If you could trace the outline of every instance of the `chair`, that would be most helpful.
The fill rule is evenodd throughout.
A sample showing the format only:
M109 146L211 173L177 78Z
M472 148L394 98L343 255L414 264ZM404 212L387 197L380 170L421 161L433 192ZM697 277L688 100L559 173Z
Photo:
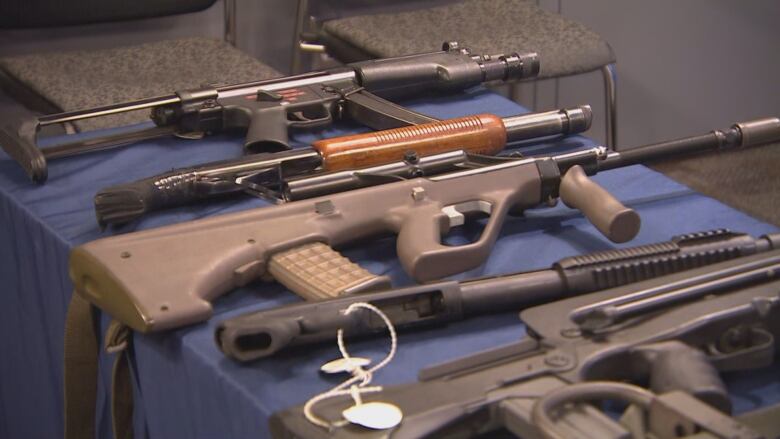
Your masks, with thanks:
M279 72L234 47L236 38L235 19L235 0L224 0L225 26L224 41L200 37L158 41L145 44L89 51L83 50L55 53L33 54L0 58L0 86L16 100L32 110L42 113L52 113L75 110L164 94L205 84L227 84L282 76ZM198 11L212 6L217 0L143 0L131 2L83 1L76 2L46 1L33 2L19 0L0 2L0 28L16 28L73 25L154 17ZM88 119L74 123L76 130L89 130L148 121L148 112L138 111L100 118Z
M540 8L532 0L470 0L409 11L363 15L320 21L313 19L315 29L307 32L308 0L299 0L295 34L297 38L293 55L293 73L300 67L302 52L324 51L343 63L378 57L386 57L437 50L443 41L456 41L478 53L503 53L523 50L536 51L540 57L540 79L564 77L600 70L603 76L605 89L607 146L611 148L616 144L616 122L615 56L609 44L598 35L581 24Z

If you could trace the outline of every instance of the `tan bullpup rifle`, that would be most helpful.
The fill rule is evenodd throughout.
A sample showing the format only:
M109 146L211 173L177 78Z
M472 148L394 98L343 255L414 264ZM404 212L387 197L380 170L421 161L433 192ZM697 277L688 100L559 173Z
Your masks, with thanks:
M443 51L356 62L345 66L287 77L220 86L207 86L139 100L9 122L0 126L0 145L25 171L34 182L43 183L48 177L47 161L60 158L154 138L173 135L186 138L200 138L210 133L239 129L246 130L245 149L249 152L274 152L289 149L288 131L317 129L328 126L335 120L348 119L377 130L431 122L437 119L409 110L384 98L409 98L432 92L452 93L490 82L518 80L538 76L539 62L536 53L489 55L472 54L454 42L444 43ZM112 130L62 136L54 140L56 144L43 148L39 147L39 132L43 127L60 125L137 110L149 110L153 125L118 127Z
M299 406L274 414L270 421L272 436L278 439L391 439L493 437L481 435L503 428L520 438L535 439L619 439L726 438L759 439L778 435L777 417L762 425L749 417L738 419L730 417L732 402L719 373L761 368L774 364L780 332L780 250L774 250L645 281L554 302L521 311L520 316L528 335L515 343L421 370L418 382L386 387L354 401L348 394L321 399L305 408ZM373 429L345 421L344 409L380 402L400 410L402 418L398 424ZM608 400L630 404L619 423L590 403Z
M411 176L432 175L453 169L464 161L460 154L441 154L453 151L463 151L470 154L493 155L503 150L507 144L543 137L581 133L590 128L592 116L590 106L584 106L501 118L490 114L481 114L383 131L317 140L311 147L282 152L253 154L237 159L204 164L102 189L96 194L94 202L97 219L101 226L129 222L153 211L243 192L277 203L371 185L392 173L396 176ZM350 181L345 184L337 179L347 177ZM306 178L316 171L318 178Z
M598 230L614 242L626 242L637 234L640 222L638 215L586 177L598 172L680 154L766 143L780 138L780 118L767 118L739 124L707 134L640 147L623 152L608 152L603 146L554 156L516 159L431 177L422 177L265 208L261 208L97 240L75 248L70 257L70 275L77 293L136 331L146 332L164 330L206 320L212 314L210 300L261 277L271 277L306 298L334 297L346 293L389 288L388 278L374 276L331 249L385 233L397 234L397 252L404 270L418 282L434 280L479 266L487 257L508 213L545 204L558 198L571 207L580 209ZM452 246L442 245L442 236L472 215L490 216L479 239L466 245Z

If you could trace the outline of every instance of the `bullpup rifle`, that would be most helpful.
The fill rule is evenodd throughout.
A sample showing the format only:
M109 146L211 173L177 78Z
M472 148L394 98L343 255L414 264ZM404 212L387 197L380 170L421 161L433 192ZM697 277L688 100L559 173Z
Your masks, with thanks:
M357 62L343 67L286 77L218 87L206 86L197 89L177 91L169 95L26 119L0 127L0 145L26 172L33 181L43 183L48 177L47 161L59 158L172 134L188 138L199 138L205 134L232 129L246 129L245 148L250 152L272 152L289 149L288 130L322 128L341 118L347 118L377 130L430 122L437 120L393 103L379 96L396 98L413 97L426 92L456 92L488 82L514 80L535 77L540 69L536 53L501 55L473 55L456 43L445 43L442 51L422 54ZM124 127L111 133L99 133L85 138L66 136L54 146L39 148L38 132L43 127L149 108L154 126L136 129Z
M459 149L474 154L493 155L504 149L507 144L540 137L580 133L590 128L592 115L589 105L579 107L503 118L488 114L470 116L377 132L325 139L314 142L311 148L301 148L286 152L253 154L239 159L216 162L168 172L134 182L108 187L96 193L94 204L99 225L126 223L153 211L235 193L244 192L275 202L287 201L289 192L282 189L286 180L316 171L331 172L359 169L362 175L376 175L377 169L365 169L405 160L418 175L430 175L453 169L454 162L451 158L435 157L424 161L419 159ZM328 174L319 179L332 182L334 175ZM301 199L301 191L296 191L294 197ZM294 185L301 186L300 179Z
M502 427L521 438L623 438L632 437L677 438L705 432L715 437L760 438L757 434L725 415L732 409L729 394L718 373L770 366L774 360L780 328L780 281L776 278L780 263L780 251L776 250L523 310L520 315L529 335L520 342L422 370L418 382L385 388L380 392L363 395L363 403L381 401L399 407L404 419L393 429L373 430L353 424L332 424L330 430L313 424L306 419L300 406L272 415L271 426L272 435L277 439L363 438L427 438L470 437ZM649 434L635 437L626 425L619 424L596 408L581 403L606 399L624 401L648 411ZM342 419L341 411L353 404L351 397L325 399L311 407L311 413L328 424ZM627 383L646 383L651 392Z
M721 229L675 236L672 240L629 248L609 250L565 258L555 263L548 269L471 280L463 282L445 281L379 292L372 292L319 301L309 301L245 314L221 322L215 332L216 342L224 354L239 361L249 361L270 356L289 347L335 341L339 328L346 336L357 337L386 332L385 324L367 309L344 312L354 303L367 302L382 310L397 330L436 326L479 315L517 310L532 305L549 302L657 277L681 271L780 248L780 234L767 235L757 238Z
M421 283L478 267L486 259L508 213L542 205L559 198L568 206L579 209L598 230L614 242L627 242L638 233L640 217L586 177L598 172L691 152L754 145L780 138L780 119L770 118L741 123L707 134L616 152L597 147L560 155L502 161L492 165L430 177L422 177L265 208L261 208L97 240L75 248L70 256L70 275L78 294L130 327L141 332L157 331L207 320L212 312L210 300L263 276L269 276L306 298L321 298L390 287L387 278L375 276L337 253L333 248L386 233L397 233L397 252L404 271ZM490 217L477 241L459 246L443 245L441 237L473 215Z

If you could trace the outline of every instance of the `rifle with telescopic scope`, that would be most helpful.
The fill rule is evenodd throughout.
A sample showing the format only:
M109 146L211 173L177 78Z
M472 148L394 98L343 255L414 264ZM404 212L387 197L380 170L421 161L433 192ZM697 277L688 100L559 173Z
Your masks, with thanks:
M488 82L518 80L538 76L539 64L536 53L498 55L474 55L454 42L443 44L443 51L358 62L327 70L280 78L217 87L207 86L195 89L176 91L169 95L25 119L0 126L0 145L25 171L34 182L43 183L48 177L47 162L51 160L163 136L175 135L186 138L200 138L205 134L234 129L247 130L244 145L248 152L276 152L289 149L288 131L317 129L329 126L334 120L349 119L377 130L431 122L437 120L393 103L384 98L407 98L430 92L449 93L461 91ZM120 127L112 132L85 133L79 136L62 136L53 147L39 148L38 132L44 127L145 109L149 109L154 126Z

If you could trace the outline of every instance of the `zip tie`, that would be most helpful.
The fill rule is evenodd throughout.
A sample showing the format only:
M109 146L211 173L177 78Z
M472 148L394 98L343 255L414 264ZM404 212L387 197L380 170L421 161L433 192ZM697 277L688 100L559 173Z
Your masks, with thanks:
M335 387L327 391L314 396L304 404L303 413L306 419L313 424L330 430L335 427L346 425L349 421L343 420L332 422L323 419L313 413L313 406L323 400L339 396L351 396L355 402L355 406L362 405L362 394L379 392L383 390L382 386L369 386L373 377L373 373L387 365L395 355L397 347L397 335L393 324L383 311L371 304L364 302L357 302L350 305L343 313L347 315L360 308L372 311L380 317L388 328L391 340L390 350L384 359L366 371L360 366L356 366L349 371L353 376ZM351 357L344 344L343 329L339 329L337 333L337 342L340 353L348 364Z

